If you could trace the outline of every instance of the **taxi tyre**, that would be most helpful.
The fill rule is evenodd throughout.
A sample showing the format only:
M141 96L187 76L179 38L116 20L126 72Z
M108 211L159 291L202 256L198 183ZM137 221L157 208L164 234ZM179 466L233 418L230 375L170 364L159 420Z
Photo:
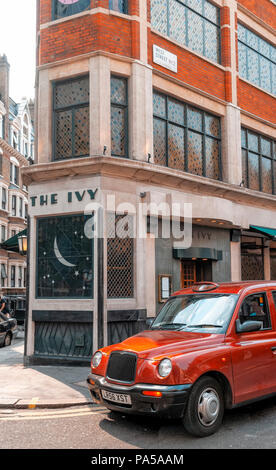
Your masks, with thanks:
M221 425L224 413L224 398L220 384L213 378L209 376L206 376L199 379L194 385L191 391L183 419L183 425L187 432L197 437L206 437L216 432Z

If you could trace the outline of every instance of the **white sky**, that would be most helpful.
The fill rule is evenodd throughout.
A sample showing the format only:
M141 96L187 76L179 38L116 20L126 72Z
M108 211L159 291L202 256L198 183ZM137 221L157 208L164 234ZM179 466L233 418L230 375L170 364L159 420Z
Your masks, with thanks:
M0 54L6 53L10 66L10 97L17 102L23 97L34 98L35 68L36 32L36 0L0 0Z

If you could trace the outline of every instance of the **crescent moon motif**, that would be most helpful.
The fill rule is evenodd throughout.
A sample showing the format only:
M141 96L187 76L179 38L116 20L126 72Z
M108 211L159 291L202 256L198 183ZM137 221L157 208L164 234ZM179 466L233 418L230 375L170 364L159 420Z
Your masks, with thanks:
M54 243L54 251L55 255L59 262L65 266L70 267L75 267L76 265L69 262L62 256L58 247L57 240L56 236L55 238Z

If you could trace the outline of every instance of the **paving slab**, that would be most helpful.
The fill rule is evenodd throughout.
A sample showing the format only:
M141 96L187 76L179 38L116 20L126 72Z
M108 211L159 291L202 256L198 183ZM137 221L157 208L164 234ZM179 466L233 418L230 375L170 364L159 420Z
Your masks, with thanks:
M11 408L33 408L37 407L46 408L53 408L85 405L93 403L88 389L86 385L86 379L90 371L89 367L46 366L24 366L23 362L24 348L24 333L21 332L13 341L11 345L4 348L0 348L0 408L4 409Z

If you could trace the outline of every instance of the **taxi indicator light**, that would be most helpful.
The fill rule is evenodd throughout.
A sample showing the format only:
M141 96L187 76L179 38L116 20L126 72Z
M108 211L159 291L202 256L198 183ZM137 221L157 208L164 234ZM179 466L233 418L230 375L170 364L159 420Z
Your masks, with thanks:
M192 285L192 290L195 292L204 292L213 290L219 287L219 284L212 282L199 282Z
M158 391L151 391L146 390L142 391L142 394L146 396L154 397L158 398L162 397L162 392Z

